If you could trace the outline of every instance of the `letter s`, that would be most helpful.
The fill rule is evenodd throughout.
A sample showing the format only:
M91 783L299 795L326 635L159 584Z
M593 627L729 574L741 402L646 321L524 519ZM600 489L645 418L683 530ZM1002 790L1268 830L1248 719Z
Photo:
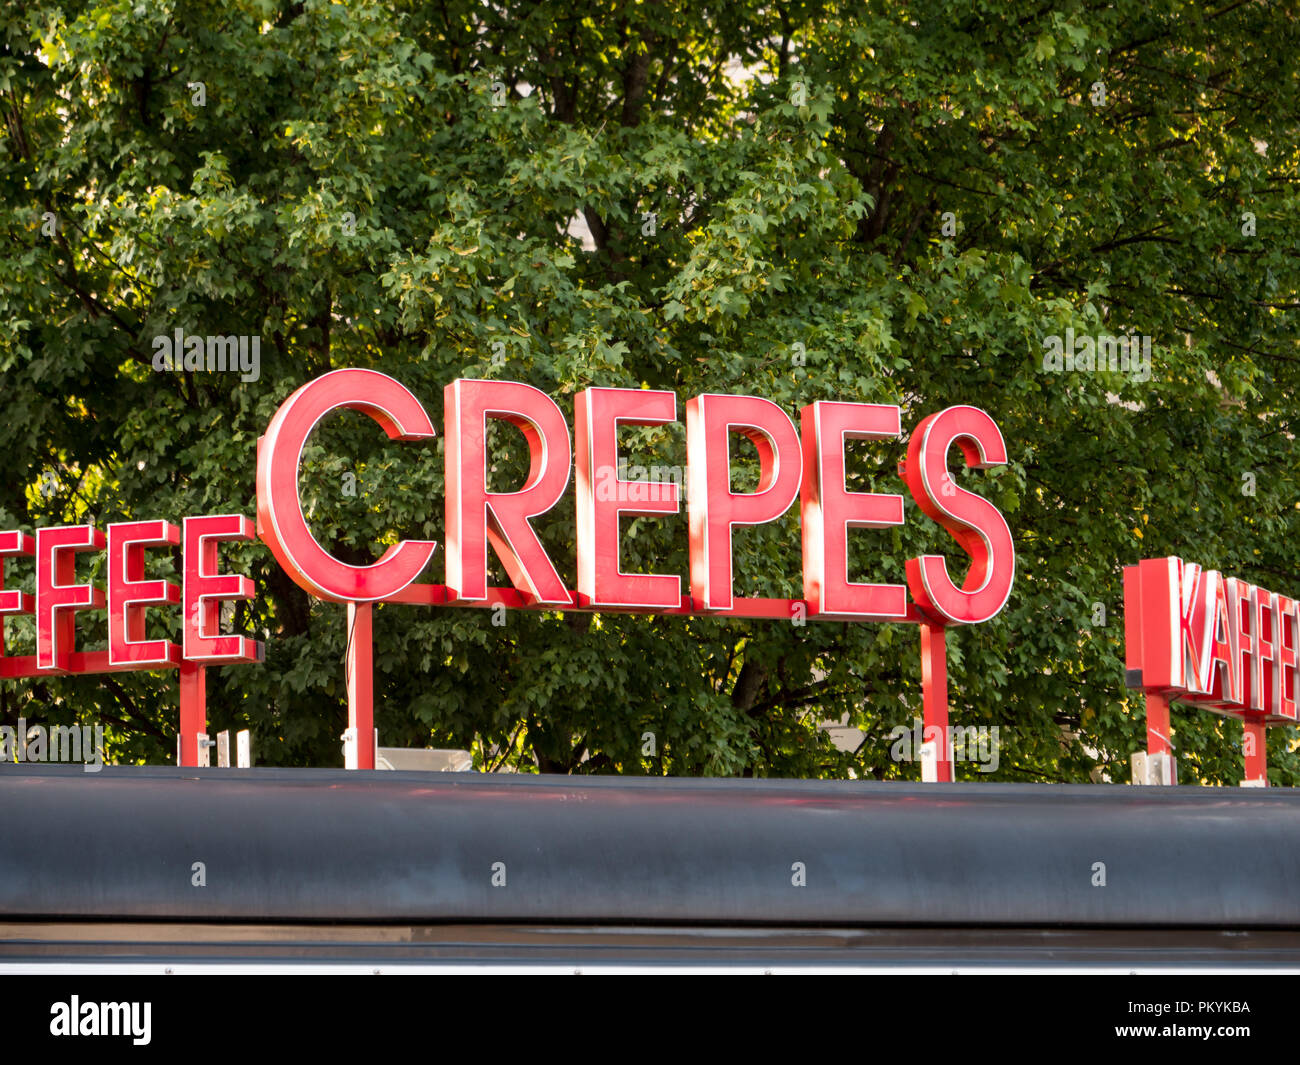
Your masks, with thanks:
M995 422L986 412L970 406L954 406L922 419L911 437L904 476L910 492L922 511L949 531L972 560L963 586L958 588L950 578L944 556L927 555L907 561L906 570L909 587L920 610L941 623L976 624L993 619L1005 606L1015 578L1015 552L1010 530L1001 512L989 500L954 485L947 468L947 452L954 443L962 448L968 468L984 469L1008 462L1004 440Z

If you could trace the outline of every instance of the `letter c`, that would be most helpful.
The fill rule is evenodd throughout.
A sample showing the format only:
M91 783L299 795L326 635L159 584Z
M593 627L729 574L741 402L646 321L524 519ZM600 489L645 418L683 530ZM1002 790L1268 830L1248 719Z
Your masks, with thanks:
M427 564L437 545L432 541L405 540L387 549L378 562L365 566L349 565L333 557L314 539L303 514L297 485L303 447L317 424L329 413L340 408L361 411L375 420L391 439L412 440L435 437L434 425L416 397L398 381L376 371L350 368L332 371L300 387L278 408L258 446L257 479L258 533L291 578L313 596L331 601L366 602L386 599L412 583Z

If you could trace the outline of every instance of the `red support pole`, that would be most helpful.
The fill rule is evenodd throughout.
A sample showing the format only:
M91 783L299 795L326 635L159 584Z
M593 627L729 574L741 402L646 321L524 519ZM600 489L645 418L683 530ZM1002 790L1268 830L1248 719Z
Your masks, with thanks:
M348 725L357 745L357 768L374 770L375 766L375 739L373 719L373 647L372 602L348 603L347 613L348 633L346 666L349 713Z
M1245 719L1243 723L1243 743L1246 783L1258 786L1267 786L1267 766L1266 725L1262 720L1256 721Z
M934 737L937 742L937 781L951 783L954 779L952 753L948 740L948 695L945 626L923 622L919 625L921 642L923 701L923 741Z
M200 734L206 732L206 699L205 666L183 659L179 667L180 713L180 736L181 742L180 765L190 767L197 767L199 763L198 739Z
M1169 702L1164 696L1149 691L1145 693L1148 755L1172 754L1172 746L1169 739L1170 725Z

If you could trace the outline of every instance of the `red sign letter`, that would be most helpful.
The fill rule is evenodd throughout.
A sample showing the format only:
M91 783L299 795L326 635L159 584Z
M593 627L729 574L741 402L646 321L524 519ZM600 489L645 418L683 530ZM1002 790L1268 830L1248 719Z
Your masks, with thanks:
M1300 618L1298 614L1296 601L1286 596L1278 595L1273 613L1274 653L1272 664L1272 704L1269 708L1271 713L1293 721L1297 719L1297 671L1300 666Z
M768 400L756 397L704 394L687 403L688 499L691 585L691 596L706 610L731 610L733 603L731 526L764 524L783 516L799 491L801 478L801 445L791 419L782 408ZM759 485L754 493L731 492L730 435L733 430L747 437L758 450L760 465Z
M302 450L314 427L329 413L338 409L356 410L372 416L391 439L426 439L436 435L431 420L415 396L400 383L378 372L356 368L335 370L302 386L283 403L271 421L258 449L258 532L292 580L316 597L334 601L366 602L385 599L409 585L426 566L437 544L431 541L404 541L387 549L378 561L365 567L346 564L331 556L314 538L303 515L297 484Z
M848 528L883 528L904 523L902 495L855 492L846 490L845 441L894 439L900 434L900 411L898 406L818 401L801 409L803 458L802 521L804 593L812 615L849 620L889 621L904 618L907 610L906 587L900 584L848 583Z
M1277 697L1272 685L1273 675L1272 665L1278 658L1277 636L1278 630L1277 622L1278 595L1252 585L1249 589L1249 619L1248 624L1251 653L1248 665L1247 707L1253 710L1276 712Z
M165 639L145 640L145 607L152 605L176 604L180 602L180 589L176 584L163 580L145 580L144 550L148 546L178 545L181 531L169 522L156 520L109 524L108 530L108 639L110 664L142 667L180 663L180 648Z
M572 445L562 411L545 393L522 383L458 379L445 387L445 431L446 583L453 598L477 602L487 598L487 543L491 543L515 588L537 603L571 605L572 599L528 520L552 509L567 488L572 461ZM508 494L487 491L486 419L501 419L518 427L526 439L532 464L524 488Z
M1130 602L1127 570L1125 629L1129 653L1129 668L1142 671L1141 686L1149 691L1185 693L1190 700L1209 694L1212 637L1209 608L1217 594L1219 574L1171 556L1166 558L1143 560L1136 566L1138 595Z
M1211 681L1209 696L1204 700L1206 705L1225 710L1240 709L1242 704L1241 691L1241 667L1240 640L1241 634L1240 581L1234 578L1223 578L1217 574L1217 593L1211 605L1210 621L1212 638L1209 666Z
M75 640L75 612L86 608L104 608L104 594L91 584L75 584L75 554L82 551L105 548L105 536L90 525L39 528L36 533L37 569L36 578L37 650L37 669L68 673Z
M29 557L35 554L35 542L33 538L24 534L17 530L0 531L0 656L4 655L3 630L3 619L7 616L34 614L35 606L34 597L18 590L8 590L3 587L4 567L4 557Z
M218 573L218 544L222 541L255 539L253 523L239 514L184 518L183 579L184 616L183 621L184 659L193 662L254 662L262 659L262 645L257 641L239 636L219 634L221 600L253 599L255 593L252 581L245 576Z
M947 469L947 451L954 442L961 447L968 467L982 469L1007 463L1006 447L997 425L986 412L969 406L953 406L923 419L914 432L909 445L904 479L921 510L951 533L972 560L965 582L959 590L951 580L944 556L928 555L907 561L907 580L913 596L921 610L938 620L962 624L987 622L1001 611L1009 596L1014 579L1015 555L1010 531L1003 515L990 501L957 486Z
M584 606L629 607L652 609L677 608L681 602L681 577L665 575L623 574L619 565L619 525L621 516L672 514L679 512L679 491L675 482L631 481L618 477L617 429L621 425L655 425L676 422L676 396L672 392L634 389L590 388L579 394L575 401L577 488L577 573L579 603Z

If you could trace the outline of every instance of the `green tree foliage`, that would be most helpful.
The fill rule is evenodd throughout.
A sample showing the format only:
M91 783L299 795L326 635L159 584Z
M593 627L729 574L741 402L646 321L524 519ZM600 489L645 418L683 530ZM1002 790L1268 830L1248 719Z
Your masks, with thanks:
M443 385L459 376L526 380L561 401L590 385L759 393L793 411L818 398L901 404L905 434L927 413L958 402L982 404L1000 424L1013 458L1008 468L959 475L1006 513L1019 548L1018 584L999 619L949 638L954 723L1001 726L1000 780L1127 779L1127 755L1144 744L1142 704L1124 689L1121 565L1170 552L1299 595L1296 422L1300 23L1279 4L1120 0L1107 5L921 1L535 4L531 1L11 0L0 13L0 365L4 386L0 528L255 510L255 444L275 409L300 384L334 367L376 367L410 386L439 421ZM920 711L917 633L908 627L517 613L493 627L490 613L385 605L376 611L377 724L385 744L472 746L481 765L570 772L916 777L918 766L890 761L888 731ZM336 764L344 720L343 607L309 601L257 543L224 553L259 589L233 626L268 639L267 663L211 671L211 726L252 728L262 764ZM365 417L331 417L308 448L301 486L317 538L342 558L364 562L401 536L442 540L442 446L390 445ZM119 759L169 761L178 714L174 675L126 674L5 683L3 717L108 720ZM798 508L779 523L736 533L738 594L799 596ZM175 331L262 337L261 376L154 372L152 338ZM1151 374L1043 371L1044 339L1067 331L1151 336ZM927 550L963 556L910 502L902 529L853 533L853 578L900 581L905 559ZM1240 780L1240 726L1200 711L1174 714L1182 780ZM685 517L625 523L626 569L687 573ZM897 492L902 441L854 446L853 488ZM684 465L679 426L624 434L630 464ZM573 508L561 507L539 529L567 582L574 583ZM521 483L522 437L494 432L495 488ZM1271 729L1273 779L1295 782L1294 730ZM817 723L845 716L866 734L856 754L838 752ZM8 622L9 653L30 648L31 628ZM154 626L176 633L178 612L157 609ZM104 639L83 622L82 647Z

